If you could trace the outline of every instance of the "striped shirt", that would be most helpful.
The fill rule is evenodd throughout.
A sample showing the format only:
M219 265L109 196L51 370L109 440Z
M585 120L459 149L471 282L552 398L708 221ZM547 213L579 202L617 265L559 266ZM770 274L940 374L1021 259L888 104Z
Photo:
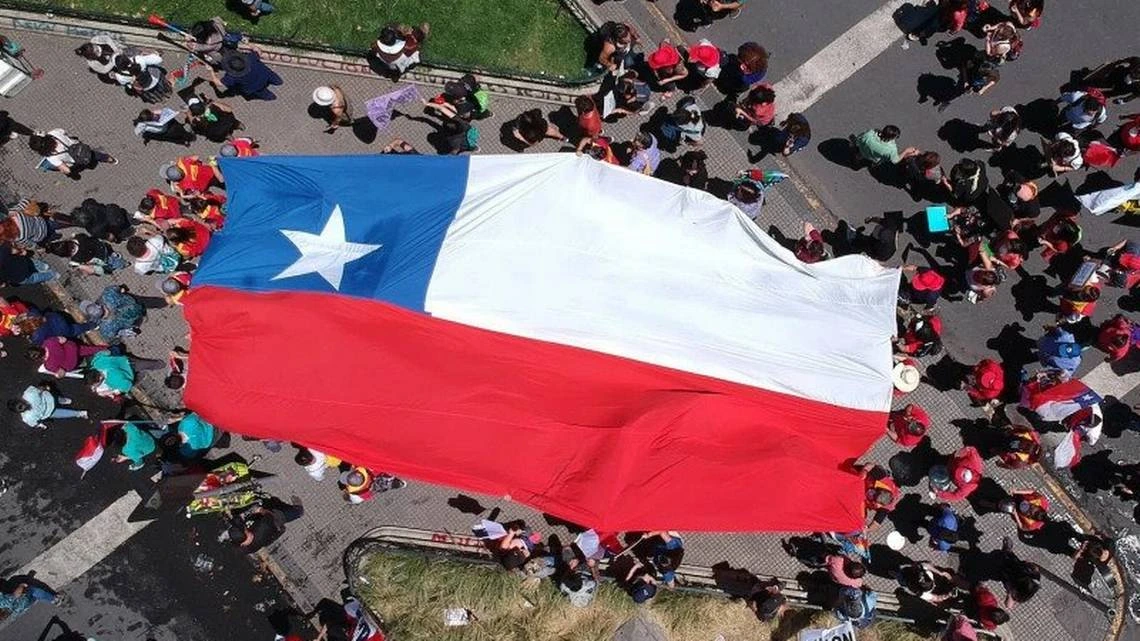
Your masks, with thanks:
M50 236L51 230L47 219L37 216L31 216L21 213L10 213L9 217L15 224L18 231L17 235L12 241L14 245L24 249L33 249L40 243L44 242Z

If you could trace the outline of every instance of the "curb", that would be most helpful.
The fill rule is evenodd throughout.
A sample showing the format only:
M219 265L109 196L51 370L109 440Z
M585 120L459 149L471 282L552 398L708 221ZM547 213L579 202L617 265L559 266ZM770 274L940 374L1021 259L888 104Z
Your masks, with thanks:
M127 44L182 52L185 51L156 38L157 29L117 23L66 17L48 13L39 13L0 8L0 28L73 38L86 39L100 33L111 33ZM306 69L318 69L343 74L381 79L363 58L315 50L260 43L254 38L266 61L282 65ZM581 85L564 87L535 81L530 82L491 74L479 73L480 82L488 92L502 96L564 105L579 95L598 91L601 84L600 77ZM401 77L401 81L424 85L442 86L446 82L458 79L467 72L419 64Z

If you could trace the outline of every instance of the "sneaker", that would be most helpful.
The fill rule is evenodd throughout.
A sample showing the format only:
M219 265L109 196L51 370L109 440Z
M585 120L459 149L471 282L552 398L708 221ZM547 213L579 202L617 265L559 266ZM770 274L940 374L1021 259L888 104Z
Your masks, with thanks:
M403 488L407 486L407 482L401 479L397 478L393 478L390 485L390 489L394 490Z
M57 404L61 406L69 406L73 403L71 398L59 396L56 400Z
M11 139L13 140L17 138L18 136L19 135L15 132L11 132L9 135L9 139ZM1123 103L1119 103L1117 104L1121 104Z
M303 507L303 503L301 498L296 495L290 495L290 502L292 506L299 507Z
M118 161L115 157L107 155L109 156L103 162L110 165L117 165Z
M729 20L736 20L741 14L741 9L733 9L728 15Z
M84 410L82 410L78 412L78 418L87 419L89 416L88 411Z
M649 115L657 106L655 101L649 100L637 114L642 116Z

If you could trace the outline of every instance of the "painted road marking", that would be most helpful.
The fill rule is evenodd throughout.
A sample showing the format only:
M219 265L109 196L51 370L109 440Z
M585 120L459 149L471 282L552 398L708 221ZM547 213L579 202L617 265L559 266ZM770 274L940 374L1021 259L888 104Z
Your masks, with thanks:
M802 112L814 104L827 92L843 82L894 44L903 35L894 21L893 13L909 0L890 0L818 52L802 65L774 85L779 113L786 114L792 112Z
M15 575L25 575L34 571L36 579L57 590L78 578L123 544L132 536L153 521L128 522L127 517L141 504L141 497L133 491L121 497L93 518L68 535L62 540L17 571Z
M1140 370L1121 375L1113 371L1110 363L1108 361L1100 363L1080 380L1103 397L1112 396L1119 400L1123 398L1136 387L1140 385Z

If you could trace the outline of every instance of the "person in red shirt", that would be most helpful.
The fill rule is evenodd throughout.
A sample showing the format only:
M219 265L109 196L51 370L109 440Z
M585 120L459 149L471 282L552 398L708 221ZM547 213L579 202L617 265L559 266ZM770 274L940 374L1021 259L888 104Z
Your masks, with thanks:
M982 627L987 630L995 630L997 626L1008 622L1009 618L1008 612L1002 608L995 594L990 590L979 583L973 590L971 602L967 610Z
M956 614L951 617L943 634L939 641L978 641L977 637L977 633L967 616L960 614Z
M900 498L901 492L894 480L886 469L877 465L866 464L853 468L864 478L864 487L865 511L870 519L868 530L884 521L888 513L894 510Z
M941 334L943 327L940 317L931 313L917 315L908 322L904 333L895 344L898 351L909 356L925 356L939 353L942 347Z
M975 405L987 405L999 398L1004 388L1004 372L1000 363L991 359L983 359L977 363L971 372L965 377L964 384L968 396Z
M1003 501L1001 508L1011 514L1019 531L1025 533L1035 532L1043 528L1049 517L1047 513L1049 506L1048 498L1036 490L1016 490L1011 493L1011 498Z
M209 226L213 230L219 230L224 226L225 214L220 205L210 199L200 198L194 198L190 203L190 211Z
M603 132L603 125L600 114L594 101L590 96L577 96L574 102L577 113L577 120L580 139L577 148L578 155L584 152L589 143L596 142Z
M745 97L735 108L736 119L747 128L769 126L775 118L776 110L775 100L776 96L773 87L766 83L761 83L749 91Z
M211 165L204 162L196 156L186 156L165 165L160 173L162 178L169 181L171 189L180 198L207 193L211 187L224 185L224 181L220 173Z
M0 337L13 335L13 327L16 323L16 319L29 311L28 306L22 302L17 300L8 300L0 297Z
M222 157L234 157L241 158L259 156L259 145L257 141L249 137L238 137L231 138L220 147L219 154Z
M966 499L977 489L983 477L984 463L977 449L972 446L966 446L959 449L950 459L941 471L937 465L931 471L931 488L935 498L944 502L949 502Z
M665 39L661 41L658 48L646 56L645 60L647 65L653 73L655 82L663 93L663 98L670 98L677 88L677 82L686 78L689 74L687 67L683 60L679 51L669 40Z
M902 266L903 274L913 274L909 282L903 284L899 298L912 305L919 304L925 305L928 310L934 307L937 303L945 284L945 279L937 270L926 268L921 268L916 265L910 264Z
M1004 450L998 455L999 460L997 464L1001 467L1008 469L1021 469L1039 461L1042 453L1039 434L1033 428L1026 425L1011 425L1006 428L1004 435L1007 443Z
M182 217L182 204L179 199L158 189L149 189L141 200L135 216L137 219L150 221L169 220Z
M1072 212L1058 211L1038 229L1038 242L1045 248L1041 255L1046 261L1050 261L1057 256L1068 252L1072 247L1080 241L1082 234L1081 229L1078 223L1079 212Z
M1106 352L1108 361L1118 361L1126 357L1134 343L1140 344L1140 328L1122 315L1118 314L1112 318L1106 321L1100 326L1096 341L1098 348Z
M889 416L887 431L889 437L901 446L908 449L913 447L923 440L931 425L931 419L923 408L914 404L909 404L900 410L892 410Z
M211 229L205 224L196 220L185 218L181 218L171 221L167 226L165 232L166 239L178 252L184 259L193 259L199 257L205 251L211 236Z

